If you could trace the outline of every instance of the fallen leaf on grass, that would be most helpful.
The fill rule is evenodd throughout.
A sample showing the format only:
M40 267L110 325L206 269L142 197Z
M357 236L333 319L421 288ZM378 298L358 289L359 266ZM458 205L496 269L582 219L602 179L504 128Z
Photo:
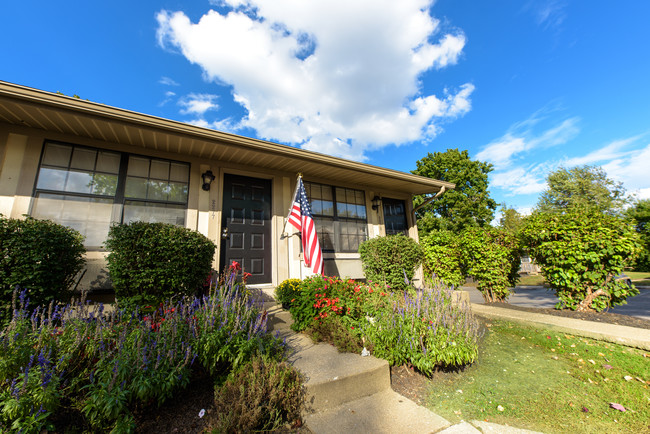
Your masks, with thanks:
M635 377L636 379L642 383L646 384L646 381L645 381L639 377Z
M559 359L558 356L553 356L552 359L557 360Z
M461 415L462 413L462 411L461 410L457 410L453 412L457 415Z
M630 381L634 378L632 377L627 375L623 377L625 378L624 379L629 382Z
M609 370L613 369L613 366L612 366L608 364L604 364L603 367L604 369Z
M591 359L588 359L588 362L592 363L590 364L595 364L595 361Z
M498 404L497 409L498 411L503 412L505 410L503 406L499 405Z
M589 411L589 409L583 406L582 408L582 412L588 413Z
M626 412L627 411L624 406L620 405L622 404L614 403L610 403L610 407L617 410L622 412Z

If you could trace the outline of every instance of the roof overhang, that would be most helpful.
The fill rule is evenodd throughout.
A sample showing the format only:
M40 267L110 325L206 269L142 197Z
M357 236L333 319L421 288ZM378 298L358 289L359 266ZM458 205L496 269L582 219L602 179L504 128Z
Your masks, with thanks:
M454 184L394 170L343 159L293 147L218 131L57 94L0 81L0 122L13 125L72 135L159 152L169 152L225 162L293 173L302 172L308 177L331 179L341 184L364 185L378 191L385 190L402 193L419 194L438 193L442 188L453 189Z

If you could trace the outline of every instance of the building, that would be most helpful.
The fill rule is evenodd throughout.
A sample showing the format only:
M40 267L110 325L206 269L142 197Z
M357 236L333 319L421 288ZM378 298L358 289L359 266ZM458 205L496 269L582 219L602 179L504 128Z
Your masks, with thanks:
M80 287L86 289L106 286L105 251L102 246L111 223L137 220L169 222L200 231L218 245L214 266L220 268L236 259L252 274L249 284L276 284L288 278L302 278L306 273L301 264L300 242L297 236L284 237L283 229L296 184L297 173L302 173L311 202L325 260L325 274L356 278L364 277L357 245L370 237L402 232L417 240L412 203L413 194L441 194L453 184L263 141L221 132L0 81L0 214L16 218L26 215L53 220L79 230L86 238L88 269Z

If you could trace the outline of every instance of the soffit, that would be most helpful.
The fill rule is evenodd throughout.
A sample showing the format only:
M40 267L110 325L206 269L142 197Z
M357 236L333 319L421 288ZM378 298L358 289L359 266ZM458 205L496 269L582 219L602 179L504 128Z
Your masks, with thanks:
M330 179L340 185L351 184L364 185L378 191L385 190L414 194L437 193L444 185L447 189L454 188L453 184L424 177L329 156L288 146L226 133L95 103L38 90L0 81L0 122L48 131L84 137L148 150L175 153L192 156L207 160L217 160L228 163L293 173L301 172L307 177Z

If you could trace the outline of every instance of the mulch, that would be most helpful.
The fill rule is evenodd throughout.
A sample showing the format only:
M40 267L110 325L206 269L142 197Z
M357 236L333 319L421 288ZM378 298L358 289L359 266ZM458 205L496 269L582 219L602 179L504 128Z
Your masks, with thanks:
M484 305L512 309L522 311L545 314L584 320L632 327L646 329L650 329L650 320L643 319L637 317L607 312L580 312L563 309L563 310L552 308L535 308L518 306L507 303L499 302L491 302Z

